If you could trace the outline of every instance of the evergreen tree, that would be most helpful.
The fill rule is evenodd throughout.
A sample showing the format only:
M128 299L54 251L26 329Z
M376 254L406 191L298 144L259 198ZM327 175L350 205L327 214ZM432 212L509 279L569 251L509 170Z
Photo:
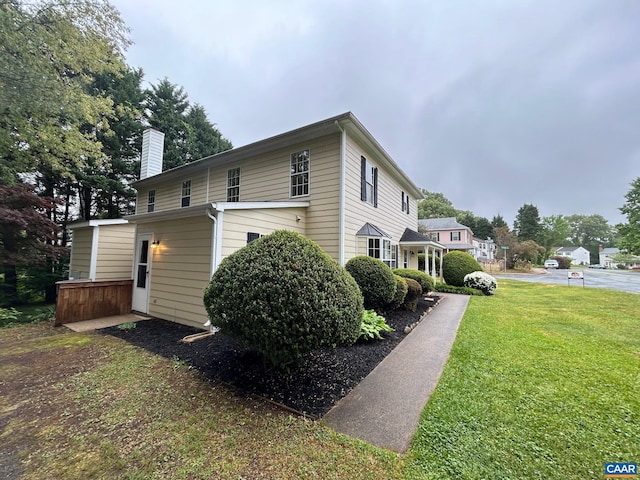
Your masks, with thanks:
M163 171L188 163L189 159L188 150L188 136L189 128L185 116L189 106L188 96L183 88L171 83L169 79L165 78L156 85L151 84L151 89L147 91L148 97L146 103L148 119L150 126L164 133Z
M188 127L187 134L187 139L188 161L193 161L231 149L232 145L230 141L223 137L216 127L208 120L205 109L200 104L195 104L190 107L185 119Z
M502 216L498 214L498 215L494 216L491 222L491 224L494 229L502 227L507 227L508 230L508 225Z
M538 210L536 206L529 204L525 204L519 209L514 222L514 231L519 241L532 240L536 241L539 237L541 228L540 223L540 218Z

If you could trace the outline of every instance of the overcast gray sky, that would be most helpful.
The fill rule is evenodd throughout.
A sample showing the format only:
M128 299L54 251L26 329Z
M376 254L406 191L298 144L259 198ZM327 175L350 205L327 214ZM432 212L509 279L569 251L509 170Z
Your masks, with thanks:
M444 194L456 207L490 219L500 213L511 226L518 209L526 203L536 205L541 215L601 214L613 225L627 220L619 211L634 179L640 176L640 0L452 0L412 1L390 0L273 0L112 0L130 29L134 44L127 53L128 64L144 69L145 81L155 84L164 77L185 88L191 102L201 104L222 133L237 147L351 110L419 187Z

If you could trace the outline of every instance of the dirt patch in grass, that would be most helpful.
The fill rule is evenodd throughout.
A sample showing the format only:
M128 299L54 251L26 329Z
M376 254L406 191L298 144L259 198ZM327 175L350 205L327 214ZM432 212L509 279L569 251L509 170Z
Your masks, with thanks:
M52 391L61 389L68 378L104 359L104 351L90 346L91 341L88 336L68 336L66 329L56 329L50 324L42 324L6 329L14 335L4 335L0 336L0 361L2 365L2 373L0 377L0 442L0 478L18 478L22 471L22 463L30 463L30 457L33 446L32 439L36 438L44 432L59 428L61 416L65 410L68 415L75 408L73 403L65 404L63 412L52 398ZM46 341L58 346L55 350L43 347ZM78 355L79 344L82 348L82 356Z
M180 342L181 338L199 331L190 327L161 320L139 322L134 329L125 330L114 327L101 330L105 334L116 336L159 355L177 360L197 369L212 381L225 383L313 417L319 417L323 415L353 388L385 358L406 335L405 328L415 323L439 301L438 295L420 298L416 312L398 310L386 315L387 323L394 328L393 332L384 333L384 340L359 343L348 347L326 348L319 349L306 356L301 363L291 368L288 373L266 368L261 358L254 352L246 350L238 341L220 333L191 343Z

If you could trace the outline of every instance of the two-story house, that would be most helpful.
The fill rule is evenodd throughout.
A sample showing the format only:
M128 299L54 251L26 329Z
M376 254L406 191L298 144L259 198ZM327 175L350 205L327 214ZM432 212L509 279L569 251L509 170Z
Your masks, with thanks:
M590 265L590 252L583 247L561 247L556 249L555 255L570 258L573 265Z
M443 246L418 233L417 201L422 198L422 193L352 113L348 112L292 131L208 157L161 173L163 134L150 130L144 133L141 179L133 184L137 191L136 213L126 218L136 228L133 267L133 310L180 323L201 327L207 319L202 300L202 292L221 261L233 252L262 235L281 229L296 231L315 241L332 257L343 265L355 255L368 255L380 259L391 267L418 268L418 251L430 254L442 251ZM434 263L426 269L435 273Z
M495 260L496 245L493 239L489 238L483 239L474 236L472 239L473 249L470 253L473 255L476 260L482 264L487 263L491 263Z
M419 228L421 232L424 232L427 237L441 244L445 247L446 252L458 250L473 254L474 250L473 237L473 233L470 228L457 222L456 217L447 217L445 218L437 218L423 219L419 220Z

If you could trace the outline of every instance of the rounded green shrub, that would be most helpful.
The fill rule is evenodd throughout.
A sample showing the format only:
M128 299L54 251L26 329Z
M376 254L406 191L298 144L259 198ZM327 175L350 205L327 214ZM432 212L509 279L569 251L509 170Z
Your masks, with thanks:
M363 306L362 296L354 279L314 242L295 232L280 230L252 242L224 259L220 264L204 292L204 305L212 323L228 335L238 338L246 347L261 353L273 366L284 366L293 362L303 355L319 347L354 343L359 336Z
M444 281L449 285L461 287L464 286L464 277L468 274L477 271L483 271L481 266L469 253L458 251L452 251L443 256L443 272L442 272Z
M389 305L389 308L393 310L398 309L404 302L405 297L407 293L408 289L407 283L403 277L393 274L396 281L396 291L393 299Z
M423 292L426 293L434 289L434 282L432 277L426 273L418 270L412 269L394 269L393 272L394 274L399 275L405 278L410 278L420 283Z
M364 309L370 309L381 310L393 300L396 290L396 281L390 268L380 260L369 256L358 256L351 259L346 263L345 268L354 278L361 290L364 300Z
M407 283L408 290L404 302L404 307L408 310L415 312L419 298L422 293L422 288L418 282L410 278L405 278L405 282Z

